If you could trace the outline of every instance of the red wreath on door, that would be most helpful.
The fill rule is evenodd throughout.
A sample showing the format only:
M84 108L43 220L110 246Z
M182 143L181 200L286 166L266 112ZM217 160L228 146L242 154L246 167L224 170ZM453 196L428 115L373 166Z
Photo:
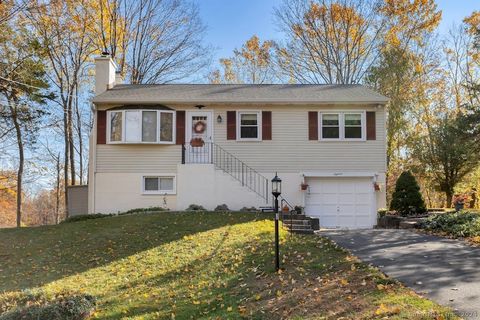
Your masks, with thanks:
M193 127L194 133L199 134L201 134L205 132L206 128L206 124L202 121L198 121Z

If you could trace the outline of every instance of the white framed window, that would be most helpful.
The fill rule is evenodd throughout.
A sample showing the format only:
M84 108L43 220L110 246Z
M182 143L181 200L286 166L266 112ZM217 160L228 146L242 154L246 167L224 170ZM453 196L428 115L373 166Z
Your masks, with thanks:
M325 140L328 139L332 139L336 140L340 139L340 117L341 115L337 113L322 113L321 116L321 138Z
M113 143L122 142L123 136L123 112L115 112L111 111L113 112L109 112L108 120L109 131L108 129L109 135L109 142Z
M175 112L168 110L144 110L136 109L134 110L116 110L107 112L107 120L108 143L120 143L173 144L175 139Z
M262 115L261 111L237 111L237 121L236 125L237 131L237 141L261 141L262 137Z
M158 176L152 175L142 176L142 194L176 194L176 181L175 176L169 176L165 175Z
M320 140L327 141L337 141L341 140L348 141L362 141L366 140L366 115L365 111L350 111L332 112L328 111L319 113L319 134Z

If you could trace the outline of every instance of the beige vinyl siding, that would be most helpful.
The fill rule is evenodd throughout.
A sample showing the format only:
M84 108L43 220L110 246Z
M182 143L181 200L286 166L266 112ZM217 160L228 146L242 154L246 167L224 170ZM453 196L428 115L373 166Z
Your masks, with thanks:
M97 145L96 172L110 173L119 172L129 173L142 172L152 172L175 173L177 164L181 162L181 146L177 145L146 145L148 144L138 145L105 144L103 145Z
M280 106L225 105L207 106L202 111L214 111L213 121L214 127L214 142L241 160L248 165L261 172L268 172L277 171L281 172L324 171L362 171L385 172L386 163L385 146L385 114L384 107L354 105ZM177 163L181 163L181 147L177 145L107 145L97 145L96 172L175 172ZM308 111L328 111L348 111L352 110L376 112L376 140L364 141L308 141ZM226 140L226 112L239 110L272 111L272 141L242 141ZM199 110L191 106L168 106L180 110ZM216 121L219 114L223 120L220 124ZM99 109L106 109L105 105Z
M284 172L296 172L317 170L350 171L365 171L384 172L386 164L385 147L385 114L383 106L379 108L364 106L303 106L279 106L259 108L251 107L242 107L241 111L247 109L272 111L272 141L251 141L247 142L241 141L226 140L226 110L240 110L238 106L216 108L214 119L220 114L224 120L220 125L215 120L215 128L214 132L215 142L250 166L261 172L279 171ZM308 111L334 110L340 111L347 110L363 110L376 112L376 140L362 141L308 141Z

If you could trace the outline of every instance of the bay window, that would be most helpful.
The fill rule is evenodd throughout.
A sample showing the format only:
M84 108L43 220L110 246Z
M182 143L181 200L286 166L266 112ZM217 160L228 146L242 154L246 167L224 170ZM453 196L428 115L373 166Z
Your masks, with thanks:
M175 115L174 111L164 110L117 110L108 112L108 121L107 126L109 143L146 143L169 144L174 143L174 127Z
M320 133L320 140L357 140L361 141L365 140L366 128L365 112L355 112L323 112L319 113Z
M123 117L122 112L111 112L110 115L110 141L115 142L123 141L122 140L123 125L122 127Z

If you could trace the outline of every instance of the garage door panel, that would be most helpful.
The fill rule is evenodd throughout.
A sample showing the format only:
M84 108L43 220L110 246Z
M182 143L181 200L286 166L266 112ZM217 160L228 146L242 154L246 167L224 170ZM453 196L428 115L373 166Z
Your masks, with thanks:
M371 194L365 193L358 193L353 196L354 201L358 204L362 204L371 205Z
M353 193L349 193L347 194L339 194L338 198L338 202L344 204L355 204L357 200L355 194Z
M369 205L357 205L355 211L357 214L358 215L370 215L371 211L371 206Z
M373 216L375 212L373 203L374 197L372 183L370 178L306 178L309 185L309 190L306 196L305 211L307 215L315 216L319 218L321 227L332 228L340 227L343 228L368 228L372 227L375 220Z
M339 210L338 211L339 215L350 215L354 216L355 210L356 205L341 204L339 205L338 206Z
M350 228L354 228L355 226L355 216L339 216L338 220L338 224L337 227Z
M322 221L321 223L322 227L329 228L337 228L338 226L337 221L337 217L335 216L322 216L322 217L318 219Z

